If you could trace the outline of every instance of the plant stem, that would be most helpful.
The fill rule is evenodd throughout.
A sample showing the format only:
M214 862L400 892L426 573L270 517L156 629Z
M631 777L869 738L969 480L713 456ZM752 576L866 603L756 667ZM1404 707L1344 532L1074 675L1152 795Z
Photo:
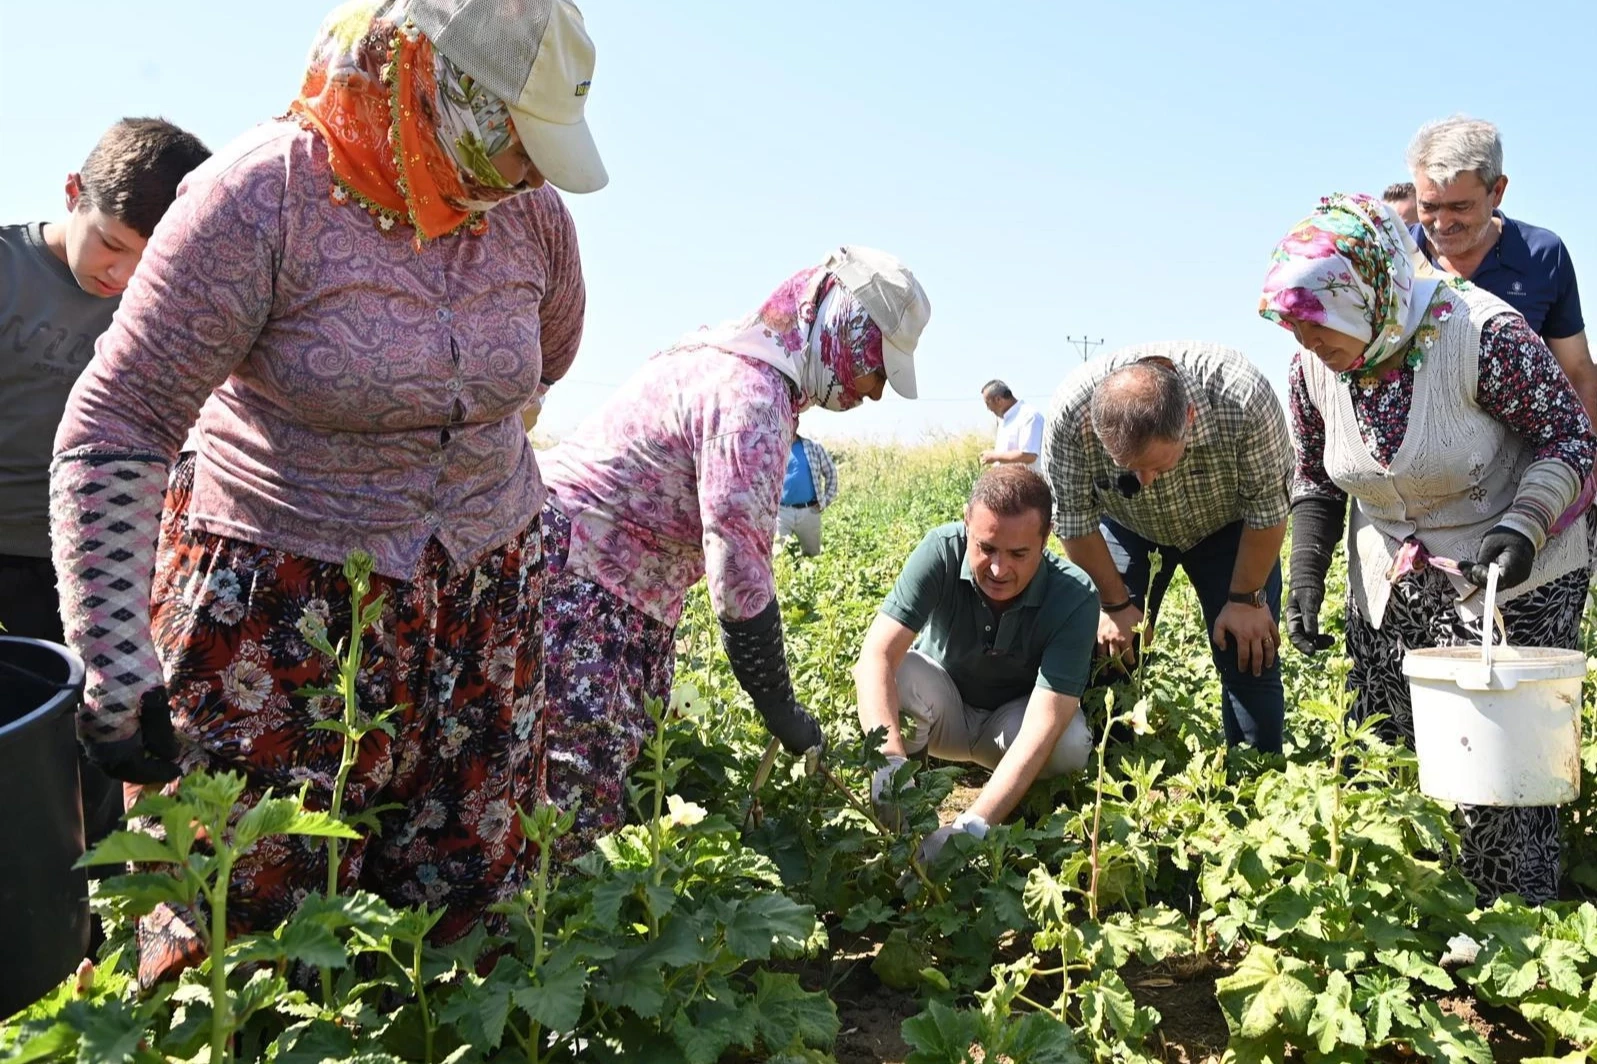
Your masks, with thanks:
M233 1016L227 984L226 945L226 918L227 896L231 875L231 861L221 855L222 845L218 845L219 857L215 887L207 887L204 892L210 912L210 926L208 948L211 959L210 987L212 1012L209 1064L224 1064L229 1058L229 1045L232 1034ZM214 837L221 838L220 831Z
M1090 874L1087 896L1090 920L1098 922L1098 886L1100 871L1100 836L1104 786L1106 770L1106 751L1112 728L1119 718L1113 711L1113 706L1111 701L1111 711L1106 717L1105 727L1099 741L1097 774L1095 784L1095 795L1094 810L1089 842L1090 846L1089 863Z
M420 937L413 942L414 952L414 964L412 976L416 989L418 1005L422 1021L424 1038L424 1059L427 1064L433 1064L434 1056L434 1029L426 994L423 967L423 944Z
M885 837L892 838L896 833L887 828L875 815L873 810L858 800L851 790L836 777L825 763L821 762L817 767L818 771L827 782L840 793L850 806L863 815L874 828ZM921 866L913 850L909 856L909 867L936 899L942 900L943 889L932 881Z
M540 849L535 880L535 911L533 917L533 960L532 969L534 977L538 977L545 955L545 911L548 895L549 867L549 853L553 839L547 835L539 840ZM529 1064L538 1064L540 1059L541 1025L535 1018L530 1025L526 1045Z

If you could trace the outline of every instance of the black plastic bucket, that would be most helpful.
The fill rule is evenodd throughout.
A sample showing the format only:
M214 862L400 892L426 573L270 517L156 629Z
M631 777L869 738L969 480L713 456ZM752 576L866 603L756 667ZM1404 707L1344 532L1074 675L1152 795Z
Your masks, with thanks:
M85 872L72 867L85 850L74 717L81 695L85 667L78 656L63 646L39 640L0 636L0 958L0 1017L9 1016L46 994L73 971L89 947L90 923Z

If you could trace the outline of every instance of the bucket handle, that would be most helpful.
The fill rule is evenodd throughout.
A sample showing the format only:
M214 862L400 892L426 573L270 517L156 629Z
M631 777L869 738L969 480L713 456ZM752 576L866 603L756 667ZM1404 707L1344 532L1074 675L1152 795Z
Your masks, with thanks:
M1495 603L1501 567L1495 561L1489 564L1482 615L1482 639L1481 662L1484 668L1489 672L1492 666L1493 652L1493 627L1497 614ZM1503 641L1506 646L1507 638L1506 629L1503 634Z
M1506 647L1508 642L1506 625L1495 603L1500 573L1500 566L1494 562L1489 565L1482 614L1482 632L1480 664L1478 669L1460 669L1456 682L1465 689L1478 690L1488 690L1493 686L1493 630L1494 622L1502 634L1501 646ZM1511 682L1507 682L1508 688L1516 685Z

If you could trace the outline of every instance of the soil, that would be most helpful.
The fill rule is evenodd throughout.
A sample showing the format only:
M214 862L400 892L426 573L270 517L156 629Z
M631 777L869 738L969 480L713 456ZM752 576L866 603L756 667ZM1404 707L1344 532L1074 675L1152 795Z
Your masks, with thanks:
M1207 1064L1219 1061L1227 1044L1228 1030L1224 1016L1215 998L1215 980L1224 974L1222 969L1206 964L1200 968L1190 961L1172 962L1146 967L1134 961L1121 969L1121 974L1138 1005L1155 1008L1162 1020L1152 1039L1163 1059L1174 1064Z

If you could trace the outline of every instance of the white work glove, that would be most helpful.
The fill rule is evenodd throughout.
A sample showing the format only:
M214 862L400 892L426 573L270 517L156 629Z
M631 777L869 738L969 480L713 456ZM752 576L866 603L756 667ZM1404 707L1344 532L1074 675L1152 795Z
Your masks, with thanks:
M990 828L989 824L980 816L968 811L959 815L952 824L940 828L924 839L921 845L918 856L922 864L928 864L936 859L950 838L956 833L963 832L980 839L985 838Z
M894 793L893 779L898 769L907 764L907 758L896 755L886 755L888 763L876 770L871 779L870 794L873 809L877 817L885 827L896 832L902 831L906 819L901 806ZM899 786L899 791L915 787L912 779Z

